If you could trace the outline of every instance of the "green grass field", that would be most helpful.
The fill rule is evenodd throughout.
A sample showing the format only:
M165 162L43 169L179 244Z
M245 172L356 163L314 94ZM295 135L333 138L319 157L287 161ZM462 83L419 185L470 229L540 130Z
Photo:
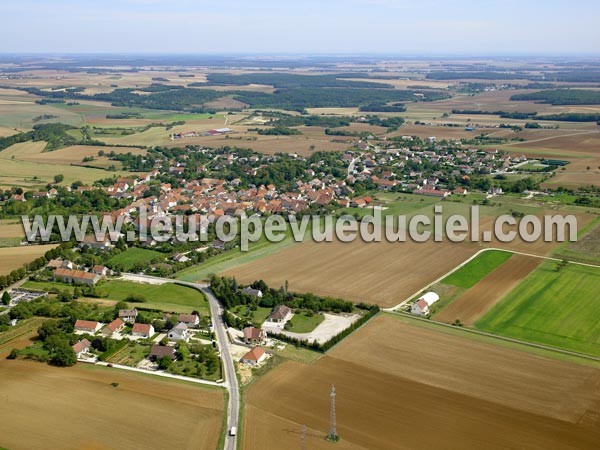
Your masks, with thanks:
M458 270L445 278L442 283L467 289L473 286L491 272L509 259L512 255L512 253L494 250L490 250L480 254L474 259Z
M140 295L148 301L141 303L131 304L134 306L153 308L166 311L183 312L199 311L202 315L209 316L209 310L208 302L201 293L194 289L169 283L158 285L117 280L99 284L98 289L107 294L107 298L119 301L124 300L130 295Z
M308 333L314 330L320 323L324 321L324 317L323 314L314 314L311 316L307 316L303 312L295 314L290 321L291 326L288 330L297 333Z
M249 306L243 305L238 305L231 309L232 312L240 317L248 317L254 326L260 327L272 311L272 308L266 307L257 307L255 311L249 310Z
M202 315L209 316L209 306L207 301L201 293L192 288L168 283L157 285L119 280L111 280L97 284L96 291L102 298L118 301L124 301L129 295L137 295L145 298L147 302L139 303L130 303L130 306L135 306L139 308L151 308L170 312L189 313L193 310L199 311ZM66 291L73 292L74 287L68 284L56 282L39 282L27 281L23 287L31 289L37 289L52 292Z
M136 265L143 264L147 264L154 260L164 259L166 254L152 250L133 247L134 248L129 248L123 252L111 258L107 261L107 265L113 269L117 268L124 271L131 271Z
M572 264L557 272L557 262L546 262L530 275L505 298L474 325L478 329L525 340L549 345L591 355L600 356L600 299L597 294L600 284L600 269Z

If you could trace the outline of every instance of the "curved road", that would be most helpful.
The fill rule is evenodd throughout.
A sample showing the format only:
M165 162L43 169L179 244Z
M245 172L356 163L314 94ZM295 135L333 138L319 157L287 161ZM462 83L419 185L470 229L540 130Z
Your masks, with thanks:
M125 278L130 277L139 281L147 280L148 282L157 281L168 283L173 283L190 287L198 290L204 293L208 300L216 338L221 357L224 372L225 384L229 394L227 425L224 450L236 450L237 446L237 436L231 436L229 432L233 427L238 428L240 403L238 382L235 370L234 362L228 347L227 328L223 320L223 308L207 284L193 283L173 279L134 274L124 274Z

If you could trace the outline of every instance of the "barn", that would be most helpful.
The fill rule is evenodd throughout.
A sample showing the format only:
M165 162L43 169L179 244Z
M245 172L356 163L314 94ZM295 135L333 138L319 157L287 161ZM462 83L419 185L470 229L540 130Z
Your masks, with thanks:
M422 296L413 303L411 307L411 314L415 315L424 316L430 314L430 306L440 300L439 295L433 292L428 292Z

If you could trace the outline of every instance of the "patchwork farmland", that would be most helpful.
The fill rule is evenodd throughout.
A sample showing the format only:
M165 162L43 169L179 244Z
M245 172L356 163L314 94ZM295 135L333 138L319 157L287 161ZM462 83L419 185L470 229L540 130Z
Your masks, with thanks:
M407 319L383 315L374 319L311 366L290 362L283 364L253 384L247 394L242 449L268 449L293 448L299 444L303 424L307 425L307 443L312 448L329 448L325 438L328 429L329 389L333 382L337 395L337 430L341 438L339 448L429 449L434 448L456 449L473 448L497 449L522 447L527 448L595 449L600 441L598 423L600 398L596 387L600 381L600 369L553 360L514 349L468 339L445 331L417 326Z
M475 327L482 330L596 356L600 356L600 324L595 313L598 307L598 287L600 283L600 268L569 264L565 266L553 261L546 261L484 316L475 323Z

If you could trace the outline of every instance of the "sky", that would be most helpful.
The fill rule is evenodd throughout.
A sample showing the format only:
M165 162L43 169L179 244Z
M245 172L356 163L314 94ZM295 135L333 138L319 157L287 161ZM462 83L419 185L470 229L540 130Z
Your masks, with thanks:
M124 53L237 54L241 53L314 54L469 55L600 55L600 2L596 0L426 0L412 1L390 0L230 0L0 0L0 53Z

